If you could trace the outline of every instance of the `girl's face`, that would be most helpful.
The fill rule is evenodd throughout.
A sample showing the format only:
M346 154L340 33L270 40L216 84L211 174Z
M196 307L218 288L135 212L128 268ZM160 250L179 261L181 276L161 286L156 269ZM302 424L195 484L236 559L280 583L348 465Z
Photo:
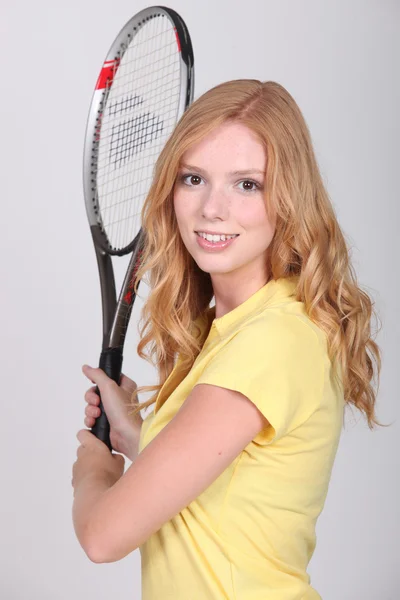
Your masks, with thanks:
M181 237L187 249L199 267L204 271L210 273L213 283L228 284L237 282L237 278L260 279L261 286L268 277L266 263L266 253L274 234L275 225L268 220L264 200L264 183L266 164L266 155L263 147L251 130L239 123L226 123L211 132L206 138L186 151L182 158L174 190L174 208ZM211 232L217 234L238 234L238 236L223 249L205 248L196 232Z

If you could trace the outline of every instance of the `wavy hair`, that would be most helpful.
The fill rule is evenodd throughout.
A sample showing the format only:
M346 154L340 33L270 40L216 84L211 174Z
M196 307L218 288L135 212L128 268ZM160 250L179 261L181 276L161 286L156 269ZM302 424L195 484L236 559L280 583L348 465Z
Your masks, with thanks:
M183 114L161 152L155 166L151 186L142 209L142 225L145 235L144 251L137 278L146 280L150 289L148 298L142 309L137 354L158 368L159 381L158 385L137 387L132 399L131 416L153 404L174 366L179 353L182 360L180 368L184 374L188 373L201 349L208 331L198 338L193 332L193 321L206 311L214 295L210 274L201 270L184 245L179 232L173 205L173 194L181 158L185 151L223 123L235 121L245 125L257 135L266 152L267 166L264 189L267 215L276 219L276 229L268 251L268 272L273 280L297 275L296 299L303 302L308 316L326 333L329 355L336 376L342 386L345 402L360 410L366 418L370 429L379 424L374 410L377 392L370 383L376 376L378 389L381 366L380 350L371 331L372 316L377 317L372 299L357 283L348 245L338 223L335 212L322 180L306 122L296 102L283 86L275 82L250 79L240 79L222 83L203 94ZM146 402L138 402L137 394L146 391L156 391ZM142 351L149 345L149 353Z

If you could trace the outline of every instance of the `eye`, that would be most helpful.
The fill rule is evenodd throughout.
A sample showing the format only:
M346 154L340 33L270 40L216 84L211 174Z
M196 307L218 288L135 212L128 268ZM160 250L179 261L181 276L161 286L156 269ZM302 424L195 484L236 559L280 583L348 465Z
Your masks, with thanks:
M189 183L186 183L186 179L189 178L200 180L202 179L201 177L195 174L188 173L190 174L185 174L180 176L179 180L186 185L190 187L195 187L198 185L197 183L193 185Z
M239 184L246 183L246 184L250 184L255 187L250 189L248 188L244 188L243 191L248 192L254 192L262 188L262 187L258 182L251 180L244 180L240 182L239 183Z
M193 181L190 183L187 182L187 179L200 181L203 179L199 175L191 173L187 173L180 176L178 180L188 187L195 187L199 185L199 183L193 183ZM248 187L246 188L242 188L242 191L247 192L255 192L262 189L262 185L253 180L248 179L240 181L239 184L245 184L243 183L249 184L254 187L250 188Z

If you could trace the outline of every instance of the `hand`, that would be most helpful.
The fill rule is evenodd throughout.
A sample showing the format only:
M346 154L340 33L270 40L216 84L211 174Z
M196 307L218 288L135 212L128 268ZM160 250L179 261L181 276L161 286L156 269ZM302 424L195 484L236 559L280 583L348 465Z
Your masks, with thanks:
M120 454L115 454L111 453L106 445L89 431L84 429L78 432L77 437L81 444L77 450L77 459L73 466L72 486L76 490L82 481L89 477L98 477L107 481L110 487L120 479L124 472L125 458Z
M110 425L110 441L114 450L123 454L132 461L136 458L138 451L139 437L143 420L139 412L133 417L127 414L132 405L131 397L137 387L136 383L126 376L122 374L119 386L99 368L94 369L85 364L82 369L86 377L98 386L101 394L102 403ZM96 419L100 414L100 397L95 393L96 385L87 390L85 394L85 400L88 404L85 410L86 417L84 422L87 427L93 427Z

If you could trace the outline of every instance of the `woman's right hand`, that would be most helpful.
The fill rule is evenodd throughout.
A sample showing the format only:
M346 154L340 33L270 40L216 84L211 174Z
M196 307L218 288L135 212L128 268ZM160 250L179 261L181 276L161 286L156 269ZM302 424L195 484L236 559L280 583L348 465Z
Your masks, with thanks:
M110 425L110 441L113 448L116 452L123 454L132 461L137 457L140 432L143 421L139 411L134 417L127 414L132 407L131 396L136 389L138 384L122 373L119 387L113 381L109 393L103 391L102 398L102 403ZM86 391L84 398L87 403L85 410L85 416L84 423L89 428L93 427L96 419L100 414L100 410L99 406L100 400L99 396L95 393L96 386L93 386Z

